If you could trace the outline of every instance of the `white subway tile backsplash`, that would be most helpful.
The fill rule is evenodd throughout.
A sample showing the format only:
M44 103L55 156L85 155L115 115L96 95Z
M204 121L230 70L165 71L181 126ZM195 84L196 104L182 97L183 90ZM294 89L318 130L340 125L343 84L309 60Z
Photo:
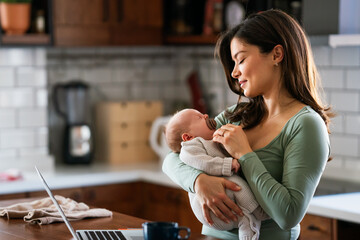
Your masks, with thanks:
M113 85L107 84L103 84L105 85L97 85L92 87L94 88L98 88L98 90L96 90L98 93L100 99L103 100L108 100L117 101L126 100L130 98L130 87L126 85L119 85L121 84L116 85L112 84Z
M347 70L346 73L346 87L350 89L355 89L360 90L360 69L355 69L357 70Z
M175 95L172 96L168 96L170 95L168 93L165 98L168 99L174 99L174 97L176 95L178 95L175 99L178 100L185 102L191 102L192 100L192 94L191 89L189 85L185 83L181 83L183 84L180 84L173 89L175 92ZM180 93L182 94L177 94Z
M161 94L162 98L168 101L176 96L177 97L179 97L179 95L184 95L185 93L186 97L184 97L190 99L191 93L190 95L190 90L185 88L182 88L181 94L177 94L180 92L178 88L178 86L171 84L165 84L161 87L162 91Z
M16 127L16 113L15 109L0 109L0 128L12 128Z
M349 158L345 158L347 159L344 159L344 166L345 168L353 171L356 170L360 171L360 161L357 159L351 158L353 159Z
M48 93L47 89L37 89L35 90L36 100L36 107L46 107L48 104Z
M223 88L216 84L215 84L207 91L208 97L209 106L211 109L212 115L215 116L221 112L222 112L225 105L225 99L224 92L224 88Z
M16 148L31 147L35 146L35 134L33 130L34 129L2 129L0 133L0 148Z
M15 148L11 149L1 149L0 147L0 162L4 161L2 160L6 161L10 158L13 158L17 156L17 150ZM1 162L0 164L1 166Z
M340 112L345 111L356 112L360 110L359 108L360 94L360 93L356 92L336 91L338 92L332 92L331 94L330 103L334 106L335 110Z
M345 86L344 71L340 69L331 69L325 68L327 69L320 69L319 72L320 75L322 80L322 84L323 88L330 88L343 89Z
M360 135L360 114L358 115L349 115L345 116L345 121L346 131L344 131L348 134L356 134Z
M45 108L38 108L36 109L20 109L19 112L19 126L22 127L38 127L47 126L47 109Z
M18 86L23 87L27 86L34 87L45 87L47 84L46 70L45 68L25 67L20 67L18 68L17 69L17 74L16 74Z
M174 81L185 82L186 82L191 73L194 71L194 66L193 62L189 62L187 63L183 63L176 67ZM202 82L209 76L205 74L204 74L200 71L198 71L200 81Z
M354 136L343 136L332 134L331 136L330 134L331 150L331 154L333 155L337 155L353 157L360 157L359 154L358 147L359 149L359 141L358 137Z
M3 107L30 107L34 106L34 94L32 89L30 88L15 88L3 89L4 88L0 89L0 108Z
M174 68L170 67L169 67L165 64L161 66L157 65L148 69L147 74L147 80L150 82L161 82L174 81L172 80L177 78L176 74L175 76L175 72Z
M344 116L342 114L338 114L338 115L331 119L330 128L331 132L334 133L340 133L344 132Z
M144 79L136 78L136 74L134 70L133 69L125 68L114 68L112 71L112 82L118 83L135 82L142 82L146 81Z
M333 159L329 162L327 162L326 167L327 168L333 168L340 169L344 167L344 161L342 157L333 157Z
M107 68L100 68L96 67L98 68L87 69L84 71L83 76L83 80L87 81L85 82L96 83L100 83L98 84L105 83L110 83L112 80L112 76L111 69Z
M159 99L161 95L161 93L160 84L143 84L133 83L131 89L131 96L135 99L152 100Z
M226 104L227 108L228 107L233 105L237 103L239 96L233 92L227 87L225 88L225 92L226 100L225 98Z
M360 66L360 48L358 47L339 47L332 49L332 54L331 65L334 66Z
M142 69L147 68L153 64L155 64L151 61L154 59L142 57L137 57L139 58L133 57L135 58L127 59L126 60L126 66L123 67L131 68L133 70L139 68L137 69ZM118 60L118 62L116 62L118 67L125 64L121 64Z
M27 164L34 164L27 161L29 155L34 155L48 161L47 165L53 165L53 159L49 157L47 138L43 137L43 133L38 133L39 129L47 129L47 81L46 52L46 48L4 48L0 50L0 167L2 170L11 167L21 168ZM33 148L41 142L41 148ZM39 109L33 109L33 107L42 107Z
M4 48L0 49L0 66L29 66L33 65L33 50L29 49L19 48Z
M48 148L46 147L40 147L36 148L24 148L20 149L19 154L20 157L30 157L45 156L49 154Z
M64 68L60 68L56 69L56 71L49 75L49 81L53 82L51 83L62 82L67 82L74 79L82 79L83 75L83 70L82 68L68 67L62 67Z
M35 48L33 52L33 61L35 66L40 66L45 67L47 63L47 50L44 48Z
M49 131L47 126L43 127L35 129L35 142L34 146L37 147L48 147L48 137Z
M0 87L11 87L15 86L15 68L11 67L0 67Z
M318 66L326 66L330 65L330 60L331 48L327 46L317 46L312 49L313 51L313 52L315 63Z

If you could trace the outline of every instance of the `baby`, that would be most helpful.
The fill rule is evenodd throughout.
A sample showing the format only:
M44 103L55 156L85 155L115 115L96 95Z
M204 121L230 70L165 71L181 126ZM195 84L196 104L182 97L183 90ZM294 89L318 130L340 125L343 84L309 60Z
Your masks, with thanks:
M193 109L184 109L173 116L167 124L165 132L165 136L168 146L175 152L180 153L179 156L183 162L210 175L219 176L224 176L241 187L241 191L236 192L226 189L226 194L242 209L244 216L238 218L237 222L226 223L215 216L212 212L210 213L214 223L212 226L209 226L202 213L202 208L195 193L189 193L190 203L192 209L195 215L202 224L221 230L230 230L235 228L239 228L239 240L246 240L250 239L254 240L259 238L259 233L261 221L269 218L257 202L246 181L236 174L232 174L238 172L240 165L237 159L232 158L221 145L212 141L212 136L216 129L216 121L201 113Z

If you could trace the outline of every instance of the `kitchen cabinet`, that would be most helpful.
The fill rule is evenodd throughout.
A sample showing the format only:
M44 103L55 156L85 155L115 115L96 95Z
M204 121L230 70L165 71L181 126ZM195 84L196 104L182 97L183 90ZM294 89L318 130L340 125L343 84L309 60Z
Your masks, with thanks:
M143 215L143 203L144 199L142 189L145 183L139 182L133 182L135 183L114 184L92 187L87 187L83 188L83 195L85 203L93 206L104 208L126 214L139 217Z
M9 35L5 33L3 29L0 30L0 42L1 46L48 46L52 45L52 23L51 16L52 18L51 10L51 6L52 0L32 0L31 7L30 21L30 25L26 33L19 35Z
M335 219L331 219L323 217L307 214L304 218L301 223L301 231L300 240L336 240L337 238L337 222Z
M191 209L188 196L188 193L181 189L162 186L154 184L146 183L144 199L145 199L145 205L144 214L142 218L150 219L156 221L175 221L179 223L179 225L184 226L190 227L191 231L200 233L201 231L202 225L196 218Z
M81 188L70 188L68 189L58 189L52 190L53 195L60 195L67 198L70 198L78 202L84 202L83 191ZM36 192L31 192L27 193L27 197L33 198L36 197L40 198L41 197L48 197L48 194L44 191L34 191Z
M360 231L359 224L349 222L315 215L310 214L306 214L301 223L301 231L299 240L340 240L344 239L349 240L355 240L359 239L359 235Z
M162 27L163 23L162 14L162 0L154 0L152 1L142 0L53 0L53 26L54 42L55 46L102 46L125 45L160 45L162 42Z

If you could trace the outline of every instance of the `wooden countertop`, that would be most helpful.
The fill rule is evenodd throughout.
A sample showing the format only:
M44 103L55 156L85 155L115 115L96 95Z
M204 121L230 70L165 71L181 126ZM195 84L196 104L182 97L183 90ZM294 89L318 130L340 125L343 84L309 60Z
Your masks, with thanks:
M54 223L47 225L35 225L24 222L23 219L9 219L2 217L0 220L0 239L13 240L50 240L48 239L57 240L72 239L72 235L64 223ZM71 224L75 230L82 229L108 229L131 228L141 228L142 224L148 220L138 218L115 212L113 212L113 216L108 218L98 218L86 219L78 221L72 221ZM18 199L16 200L6 200L0 201L0 207L9 206L16 203L31 201L35 199ZM189 239L192 240L215 240L217 239L196 233L192 233Z

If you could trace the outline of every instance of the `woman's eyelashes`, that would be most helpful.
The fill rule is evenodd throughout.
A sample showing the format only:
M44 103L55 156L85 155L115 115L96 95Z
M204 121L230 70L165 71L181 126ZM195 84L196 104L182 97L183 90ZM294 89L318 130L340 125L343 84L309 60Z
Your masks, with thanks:
M243 63L245 59L246 58L242 59L243 60L239 61L239 65Z

